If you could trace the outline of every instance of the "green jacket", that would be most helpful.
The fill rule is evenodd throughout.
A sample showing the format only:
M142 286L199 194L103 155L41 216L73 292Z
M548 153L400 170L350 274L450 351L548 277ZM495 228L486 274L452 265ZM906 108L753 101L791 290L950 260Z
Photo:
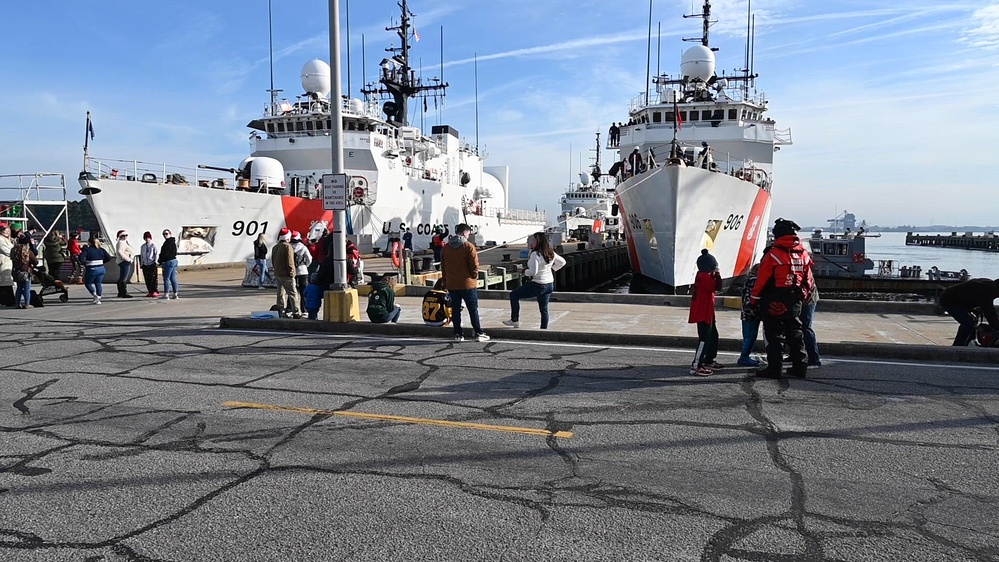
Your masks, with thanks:
M374 323L383 323L388 321L389 313L395 309L395 295L394 290L386 283L382 282L370 283L371 291L368 297L368 301L366 311L370 321Z
M53 230L43 239L44 248L43 255L45 262L61 262L65 261L65 254L67 247L67 242Z

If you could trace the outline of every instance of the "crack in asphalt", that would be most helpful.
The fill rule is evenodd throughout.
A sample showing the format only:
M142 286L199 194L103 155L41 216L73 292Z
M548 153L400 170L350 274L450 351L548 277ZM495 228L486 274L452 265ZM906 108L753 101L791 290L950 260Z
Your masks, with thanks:
M544 379L517 391L517 395L485 406L438 399L420 392L431 378L443 371L442 361L457 356L487 363L507 361L512 352L497 341L469 351L451 342L435 342L427 357L414 357L410 346L358 341L324 342L315 348L295 348L295 339L284 336L246 336L250 342L238 346L195 344L183 338L194 333L209 340L203 331L178 329L175 337L184 340L181 349L158 329L149 329L147 338L139 325L125 337L92 333L108 330L110 325L94 323L59 323L59 338L42 331L24 333L24 323L16 333L32 343L64 341L68 334L97 346L79 355L123 352L147 362L109 372L80 372L86 376L169 385L224 388L343 399L337 411L347 411L365 403L391 401L443 405L464 410L463 421L497 418L541 423L552 433L580 427L651 426L726 430L742 435L734 439L762 443L774 469L788 478L790 493L785 511L746 519L715 513L692 502L644 488L604 482L589 473L587 448L549 435L545 440L547 454L555 454L565 466L564 475L532 485L504 486L471 482L448 474L429 472L407 473L413 459L397 459L398 469L378 470L346 463L331 467L296 464L273 465L273 457L307 431L333 417L320 413L299 424L250 430L210 431L205 418L218 412L145 407L129 404L149 395L134 396L103 404L65 395L46 397L44 392L59 387L63 378L54 378L20 391L20 397L11 405L31 422L0 428L0 433L28 435L55 443L34 452L0 456L0 472L30 478L51 473L44 460L75 449L98 448L99 452L78 452L80 460L104 460L165 451L243 457L255 467L239 473L205 474L200 478L212 486L181 507L126 532L92 540L60 541L15 528L0 528L0 550L70 549L86 554L85 560L107 560L106 552L133 562L164 562L140 552L131 542L152 530L171 525L223 496L263 475L278 473L310 473L442 482L470 496L523 507L536 515L538 536L552 520L556 508L615 508L646 514L700 517L718 526L704 546L700 559L831 561L823 541L843 537L886 537L910 533L978 560L993 560L995 548L964 544L932 529L950 524L933 520L926 512L955 496L980 502L992 498L962 491L940 479L926 480L937 493L909 504L904 511L912 522L889 522L831 516L810 510L807 480L781 447L782 443L803 438L830 439L897 446L993 452L994 446L867 436L853 432L783 429L769 417L756 379L720 380L711 384L737 384L744 396L743 408L751 421L736 423L634 417L627 419L585 420L573 416L614 411L611 406L587 407L537 414L517 409L535 398L559 392L566 381L595 382L633 389L658 388L665 390L704 383L687 379L652 379L640 376L637 364L585 369L586 358L599 357L602 349L587 349L571 353L544 352L535 374L545 374ZM400 363L412 377L373 395L257 384L302 369L314 371L347 355ZM135 369L153 369L181 359L262 354L286 358L293 364L240 382L213 382L135 374ZM801 540L803 551L790 554L748 548L745 541L755 533L774 526L794 531ZM66 434L68 428L115 422L135 418L137 434L121 441ZM973 413L978 421L999 434L999 419L982 406L953 395L951 403ZM366 422L363 427L339 426L332 431L368 430L401 425L396 422ZM848 380L820 381L809 379L800 383L845 388L852 386ZM735 404L731 400L706 398L698 407L721 408ZM453 463L466 456L423 458L419 466L429 468L428 462ZM786 378L775 386L775 395L785 400L792 387ZM144 420L164 415L163 421L141 431ZM5 497L29 492L6 486L0 492ZM839 404L844 409L874 409L876 405ZM17 365L17 371L32 373L33 360ZM110 479L106 485L129 486L127 479ZM836 533L821 529L822 522L843 528ZM854 393L874 395L863 388L848 388ZM824 404L846 400L842 397L830 397ZM29 401L46 414L30 411ZM36 493L47 490L44 486L29 488ZM319 351L314 357L295 352ZM509 456L525 457L521 451Z

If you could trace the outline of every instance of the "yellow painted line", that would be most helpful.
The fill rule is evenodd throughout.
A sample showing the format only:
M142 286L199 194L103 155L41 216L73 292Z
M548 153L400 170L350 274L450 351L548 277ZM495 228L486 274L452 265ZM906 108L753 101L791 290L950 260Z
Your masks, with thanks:
M548 430L522 427L494 425L400 416L348 411L339 411L247 402L228 401L221 404L225 407L236 408L246 408L294 412L313 415L324 415L348 417L386 421L454 427L487 431L496 431L548 437L565 438L573 438L573 433L568 431L559 431L553 432Z

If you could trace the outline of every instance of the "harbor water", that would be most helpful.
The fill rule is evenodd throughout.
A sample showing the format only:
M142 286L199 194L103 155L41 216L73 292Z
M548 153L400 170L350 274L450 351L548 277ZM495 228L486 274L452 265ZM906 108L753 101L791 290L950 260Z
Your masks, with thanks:
M966 268L971 277L981 277L999 279L999 253L966 250L953 248L942 248L919 246L907 246L905 242L906 232L886 232L876 236L867 237L866 244L867 256L876 263L880 260L892 260L895 271L904 266L909 267L920 266L924 275L935 265L940 271L959 271ZM631 286L631 275L627 274L595 288L594 292L610 293L642 292ZM942 235L950 235L952 232L941 232ZM932 236L938 233L925 233Z
M954 248L942 248L919 246L907 246L905 242L906 232L886 232L877 237L867 238L866 245L868 257L876 262L880 260L894 260L896 269L902 266L920 266L924 275L934 265L942 271L959 271L965 268L972 277L999 278L999 253L967 250ZM949 231L937 233L919 233L931 236L936 234L951 235ZM976 232L977 236L984 233Z

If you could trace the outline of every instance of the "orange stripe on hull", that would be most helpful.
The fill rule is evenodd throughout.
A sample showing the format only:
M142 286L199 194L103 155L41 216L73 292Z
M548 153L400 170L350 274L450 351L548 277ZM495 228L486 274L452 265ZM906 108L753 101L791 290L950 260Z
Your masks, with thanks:
M314 221L327 220L328 231L332 231L333 223L333 212L324 210L322 199L304 199L288 196L282 196L281 200L286 226L291 230L297 230L304 236L308 233Z
M639 261L635 244L635 240L632 234L630 221L628 219L627 212L623 205L620 196L618 199L619 215L623 221L625 228L629 253L629 257L634 274L641 274L641 266Z
M755 248L760 237L766 235L768 225L764 224L764 219L770 200L770 193L760 188L755 199L750 213L747 217L746 227L736 260L732 276L737 277L746 274L752 266L754 258Z

